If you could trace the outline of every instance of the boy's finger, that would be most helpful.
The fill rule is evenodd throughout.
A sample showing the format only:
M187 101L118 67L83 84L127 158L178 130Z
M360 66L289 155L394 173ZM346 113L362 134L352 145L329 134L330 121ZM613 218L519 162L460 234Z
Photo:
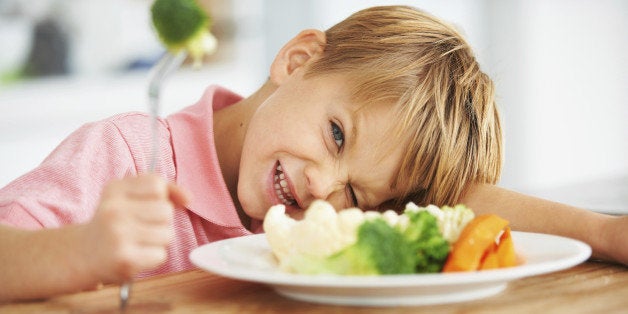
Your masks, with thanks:
M136 234L136 238L137 244L143 247L155 246L158 247L165 247L172 242L175 237L175 233L174 229L170 226L165 227L160 227L141 225L136 227L134 231Z
M148 246L143 248L137 253L138 257L138 267L140 271L152 268L164 262L167 258L167 251L165 247L159 246Z
M168 192L168 185L166 181L162 178L157 175L153 174L143 174L136 177L125 178L125 180L127 191L127 195L132 197L143 198L160 198L166 196Z
M190 200L191 197L189 192L183 188L173 183L169 183L171 184L168 184L169 198L175 207L183 207L189 204Z
M147 223L156 224L168 224L172 223L174 206L171 202L164 200L163 201L159 200L152 201L148 200L144 200L140 201L136 201L128 204L134 216L143 222Z

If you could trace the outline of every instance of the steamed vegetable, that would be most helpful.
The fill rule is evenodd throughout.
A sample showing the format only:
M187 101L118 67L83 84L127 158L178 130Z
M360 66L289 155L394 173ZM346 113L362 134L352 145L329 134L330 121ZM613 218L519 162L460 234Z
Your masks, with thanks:
M398 225L392 226L382 218L376 218L365 221L357 229L357 242L329 256L316 257L305 254L301 259L294 260L289 266L297 272L314 274L327 273L353 275L404 274L419 272L438 272L449 251L449 246L445 239L439 234L435 218L426 212L417 212L412 215L411 221L406 228L402 228Z
M483 215L476 217L472 211L464 205L437 207L433 205L422 207L409 203L401 216L391 210L383 213L369 211L364 212L356 208L337 211L328 203L320 200L312 203L305 213L304 219L297 221L285 215L285 205L277 205L270 208L264 220L264 229L270 246L282 269L291 272L309 274L370 275L470 271L512 266L516 265L516 254L507 221L495 215Z
M406 212L411 211L420 211L424 210L436 217L440 231L443 236L450 243L454 243L458 238L463 229L475 216L472 210L461 204L454 206L455 207L444 206L440 208L434 205L429 205L425 207L419 207L413 203L408 203L405 210Z
M510 230L507 226L509 222L498 216L494 215L480 215L469 223L462 232L459 239L454 243L452 251L449 256L443 270L444 272L465 271L514 266L516 263L516 258L514 252L514 246L510 234Z
M161 41L171 53L176 54L182 50L186 50L193 59L196 65L200 64L204 55L213 52L216 46L216 40L209 31L211 24L211 20L209 16L198 4L195 0L156 0L151 7L152 21Z
M319 257L306 254L293 258L288 266L298 273L315 274L328 273L350 275L365 275L414 273L416 264L417 256L412 248L412 243L397 230L381 219L377 219L370 221L366 221L357 229L357 241L353 244L332 255Z
M439 272L445 259L446 259L450 250L450 245L439 229L439 225L436 217L426 211L418 211L406 210L403 214L409 218L409 222L403 231L405 238L409 240L410 244L410 248L416 256L415 272L423 273L424 272Z
M356 208L341 211L337 213L331 205L322 201L316 201L308 209L303 220L296 221L285 215L285 208L282 204L271 207L264 222L264 228L270 245L282 268L292 272L312 274L328 273L350 275L368 275L437 272L441 270L450 250L450 243L443 235L441 228L462 229L469 216L473 217L473 213L465 207L449 208L442 210L437 207L420 208L410 202L402 216L388 210L382 214L375 212L363 212ZM461 230L455 230L452 234L458 234Z

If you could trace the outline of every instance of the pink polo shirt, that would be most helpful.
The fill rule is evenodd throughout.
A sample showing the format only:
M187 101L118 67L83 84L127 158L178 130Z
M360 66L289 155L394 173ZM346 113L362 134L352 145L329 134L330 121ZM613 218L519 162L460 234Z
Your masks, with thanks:
M0 190L0 223L27 229L51 228L89 221L95 212L103 186L112 179L145 172L150 162L152 140L149 115L142 113L125 113L100 121L84 125L69 136L36 168ZM160 146L155 171L190 191L192 195L191 202L187 208L175 210L174 219L175 237L168 249L168 260L156 269L144 272L139 277L183 270L193 268L187 256L195 247L222 239L252 234L241 223L223 178L215 149L213 131L213 112L239 101L241 97L223 88L214 86L208 88L197 103L160 120L159 136Z

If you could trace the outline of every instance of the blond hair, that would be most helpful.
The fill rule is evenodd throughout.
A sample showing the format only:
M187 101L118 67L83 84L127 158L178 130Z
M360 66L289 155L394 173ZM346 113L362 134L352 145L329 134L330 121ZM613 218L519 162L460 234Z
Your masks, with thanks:
M308 75L339 72L350 74L355 99L364 103L394 103L399 116L398 135L408 140L409 145L402 158L398 174L391 188L400 191L401 197L393 204L397 206L409 201L419 204L453 205L458 202L468 183L496 183L500 175L502 160L502 142L500 120L494 97L494 85L490 78L482 72L467 42L452 26L420 10L406 6L379 6L359 11L326 31L326 42L323 54L308 70Z

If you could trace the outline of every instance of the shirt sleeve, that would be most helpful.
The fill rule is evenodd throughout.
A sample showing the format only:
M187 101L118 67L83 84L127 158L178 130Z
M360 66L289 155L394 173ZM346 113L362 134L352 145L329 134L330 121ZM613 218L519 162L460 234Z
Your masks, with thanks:
M39 166L0 189L0 223L26 229L47 228L88 221L94 215L103 186L110 180L138 173L138 156L142 166L147 149L147 136L139 137L135 133L136 129L146 130L146 117L141 115L125 115L84 125L65 139ZM130 142L135 142L135 147L130 146Z

